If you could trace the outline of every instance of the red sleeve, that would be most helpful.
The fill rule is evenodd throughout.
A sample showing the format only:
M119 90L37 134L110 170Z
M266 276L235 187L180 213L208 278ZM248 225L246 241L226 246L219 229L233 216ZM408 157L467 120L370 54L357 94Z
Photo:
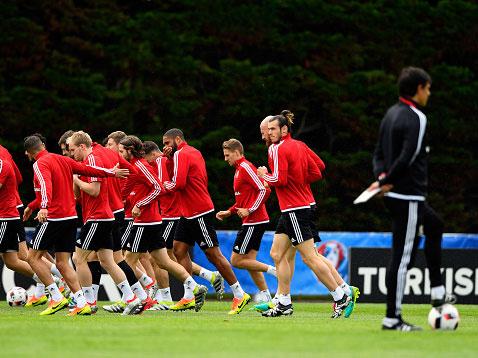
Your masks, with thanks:
M144 197L138 200L135 205L139 208L140 207L145 206L157 199L161 192L162 187L161 186L153 174L141 161L137 161L135 164L138 168L141 173L141 176L146 179L145 183L149 184L151 189L149 193Z
M312 183L321 179L322 179L322 174L317 164L310 155L307 155L307 162L308 168L306 180L307 183Z
M158 171L158 177L160 182L170 181L170 176L168 170L168 163L167 165L168 159L165 157L161 157L156 159L156 163Z
M257 175L256 171L252 168L245 162L241 164L241 174L245 181L246 181L257 190L257 195L255 200L250 208L247 208L251 213L258 209L265 201L266 197L266 189L263 183Z
M131 163L126 160L119 154L118 155L118 159L119 167L122 169L129 169L131 173L132 172L134 171L134 167Z
M272 172L272 174L265 174L263 178L270 186L286 186L288 178L288 162L283 151L278 149L282 148L277 145L272 145L269 149L270 164Z
M76 161L70 158L62 156L62 160L66 161L71 168L73 173L93 177L105 177L110 176L114 178L115 174L112 170L104 168L89 166L83 163L76 162Z
M325 164L319 156L311 149L306 145L305 146L307 150L307 153L312 159L316 164L321 172L323 172L325 169Z
M34 174L34 180L35 188L34 188L37 198L39 201L39 208L43 209L48 208L49 203L51 202L52 194L51 169L44 163L38 161L33 164Z
M6 181L10 173L11 176L12 169L10 164L5 160L0 159L0 184L2 184L3 185Z
M164 187L169 191L173 191L184 188L186 184L186 181L189 169L189 159L187 155L185 155L181 150L175 152L173 159L174 164L172 180L164 182Z
M231 214L235 214L237 213L237 209L236 202L233 206L228 209L228 211L232 212L231 213Z
M137 175L135 171L135 170L131 171L130 170L130 175L125 179L122 182L121 192L121 196L123 201L127 200L128 196L132 192L135 185L137 181Z

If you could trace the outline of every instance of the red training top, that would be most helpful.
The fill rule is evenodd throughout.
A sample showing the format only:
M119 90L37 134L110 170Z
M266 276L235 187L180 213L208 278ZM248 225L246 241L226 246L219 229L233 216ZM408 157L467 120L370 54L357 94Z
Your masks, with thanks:
M185 142L182 142L175 153L173 158L174 166L172 180L164 182L165 190L173 192L177 192L181 210L181 215L188 219L192 219L214 211L214 206L207 188L208 184L208 179L205 162L199 150L189 145Z
M257 175L257 168L243 157L234 164L236 169L234 177L234 189L236 202L232 207L228 209L233 214L237 213L237 208L244 208L249 210L250 214L242 219L244 225L251 225L269 222L269 217L266 210L265 203L270 194L270 189L265 187L262 181Z
M15 194L17 191L17 186L15 174L14 170L12 166L9 161L0 158L0 182L1 186L0 191L0 220L8 220L19 219L19 213L16 207L17 205L17 198ZM2 233L0 231L0 237L3 237Z
M108 200L109 196L109 178L103 179L103 178L84 176L80 176L81 180L88 183L99 182L100 184L100 192L98 196L94 197L82 191L81 194L81 201L83 222L85 223L89 221L114 221L114 216ZM99 157L94 153L90 153L85 159L83 163L93 166L103 166L104 164Z
M77 218L73 189L73 174L79 174L87 176L97 176L101 177L114 176L114 172L108 169L88 166L83 163L79 163L70 158L56 154L43 150L37 154L36 161L33 165L34 173L34 187L36 199L27 205L33 210L40 208L44 208L48 209L48 221L56 221Z
M168 220L176 220L180 219L181 215L181 211L178 194L175 192L166 192L161 195L160 203L161 215L163 219ZM159 156L161 157L156 158L154 163L152 165L156 172L160 183L170 180L170 174L167 169L173 170L174 165L173 160L168 158L164 156Z
M265 174L264 179L269 185L275 187L277 196L279 201L279 205L282 212L299 209L310 208L310 198L307 191L307 186L310 182L308 181L309 175L309 161L307 152L301 142L291 138L290 134L287 135L281 139L279 143L272 144L269 148L269 156L268 161L272 174Z
M18 186L22 183L23 179L23 178L19 169L10 153L6 148L1 145L0 146L0 159L4 159L10 163L13 169L16 180L17 185L14 190L15 192L14 194L16 197L17 204L15 205L18 207L22 207L23 205L18 190Z

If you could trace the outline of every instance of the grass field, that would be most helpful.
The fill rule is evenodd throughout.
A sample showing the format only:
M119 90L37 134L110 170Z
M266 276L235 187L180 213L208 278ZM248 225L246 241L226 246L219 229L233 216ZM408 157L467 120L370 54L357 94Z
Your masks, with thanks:
M66 311L60 311L55 316L38 317L41 308L11 308L4 302L0 304L0 357L34 356L62 357L69 356L97 357L108 356L116 357L165 355L170 356L247 356L270 357L286 356L373 357L478 357L478 306L458 305L462 320L457 331L451 332L431 331L425 322L430 307L426 305L405 305L404 317L412 323L419 324L426 329L422 332L384 332L379 328L385 305L371 304L359 304L351 319L330 320L331 306L327 303L296 303L293 317L263 318L257 312L245 311L237 316L227 316L229 302L218 302L210 300L200 312L146 312L140 316L120 316L102 311L91 317L65 317Z

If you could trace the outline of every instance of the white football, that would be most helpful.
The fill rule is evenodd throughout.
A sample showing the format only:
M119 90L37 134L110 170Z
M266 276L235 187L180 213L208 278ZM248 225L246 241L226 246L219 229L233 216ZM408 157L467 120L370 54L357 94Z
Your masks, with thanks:
M6 296L8 304L11 306L23 306L26 304L28 297L27 293L25 289L21 287L14 287L8 291Z
M433 307L430 311L428 317L428 322L432 329L443 330L456 330L458 326L460 319L459 313L455 306L449 304L445 304L437 308Z

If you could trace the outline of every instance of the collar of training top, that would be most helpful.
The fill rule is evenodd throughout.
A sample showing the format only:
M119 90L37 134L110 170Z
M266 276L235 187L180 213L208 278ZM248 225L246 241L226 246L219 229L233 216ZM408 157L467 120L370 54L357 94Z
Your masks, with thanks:
M418 104L412 100L411 99L407 99L403 97L399 97L399 101L412 107L418 107Z
M245 161L245 157L243 157L239 159L234 163L234 165L236 168L240 166L240 164L244 162Z
M184 141L182 143L177 146L177 148L178 150L182 148L188 144L186 143L188 142Z
M47 154L48 154L48 151L45 149L37 153L36 157L35 159L37 160Z

